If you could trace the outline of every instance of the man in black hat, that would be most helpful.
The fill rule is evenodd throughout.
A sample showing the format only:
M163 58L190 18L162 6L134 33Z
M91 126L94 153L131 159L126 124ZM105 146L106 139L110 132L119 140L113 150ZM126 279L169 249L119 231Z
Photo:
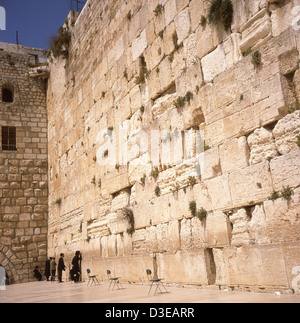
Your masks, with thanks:
M60 284L62 281L62 271L65 271L66 269L66 267L64 263L64 254L62 253L61 252L60 257L58 265L58 280Z

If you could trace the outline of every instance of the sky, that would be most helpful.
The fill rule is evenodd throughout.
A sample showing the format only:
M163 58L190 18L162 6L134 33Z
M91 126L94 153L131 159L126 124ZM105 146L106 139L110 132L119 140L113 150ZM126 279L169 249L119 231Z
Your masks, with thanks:
M6 24L5 25L6 30L0 30L0 39L1 42L16 43L16 32L18 30L19 44L26 46L45 49L49 49L49 39L53 36L57 34L59 27L63 25L71 8L71 0L0 0L0 29L3 24L3 12L5 11ZM73 2L73 7L76 8L76 1Z

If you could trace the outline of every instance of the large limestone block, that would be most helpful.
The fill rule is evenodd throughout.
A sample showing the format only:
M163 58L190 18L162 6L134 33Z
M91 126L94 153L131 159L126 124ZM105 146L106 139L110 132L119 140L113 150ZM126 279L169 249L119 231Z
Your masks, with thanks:
M211 148L202 153L203 157L203 169L201 169L201 176L203 180L209 179L218 176L222 174L221 170L220 159L219 150L217 146L212 148Z
M158 266L158 276L164 277L164 281L168 282L179 283L208 285L208 276L206 268L206 262L204 249L200 249L198 250L179 251L175 253L166 253L160 254L157 260Z
M232 285L261 286L276 286L287 287L287 282L284 261L280 246L262 246L258 247L252 246L245 246L241 247L229 247L224 249L224 257L228 270L228 284Z
M230 245L231 235L231 227L230 222L228 218L224 213L220 211L215 211L217 212L209 213L209 214L206 220L206 226L208 246L211 248L220 247L222 247Z
M224 285L228 285L228 277L227 268L224 257L223 252L224 249L222 248L214 248L213 251L214 260L216 269L216 276L215 285L220 285L218 286Z
M249 216L247 212L243 207L229 217L233 227L232 230L232 236L231 245L236 246L246 245L249 244L250 240L249 232L248 228L248 224L250 220Z
M168 225L168 234L169 248L171 252L175 252L179 250L180 250L180 226L179 221L175 220L171 221L170 221Z
M164 5L164 13L166 26L168 26L169 25L172 20L173 22L174 17L177 15L176 0L168 0Z
M272 159L270 163L270 167L274 189L276 191L280 191L285 186L289 186L293 188L300 186L300 162L299 164L300 157L300 149L296 150L282 156Z
M266 218L266 226L267 236L271 243L290 242L299 240L300 224L299 217L300 211L300 198L299 194L295 194L290 201L285 200L284 198L280 198L274 201L269 200L264 202L264 207Z
M224 174L224 175L213 178L208 180L204 182L207 187L208 191L214 210L231 208L232 204L231 196L230 191L230 182L228 174Z
M275 143L279 153L283 155L284 154L288 153L293 150L297 150L299 148L296 143L298 135L300 135L300 111L295 111L294 113L286 115L285 117L278 121L276 125L273 130L273 135L275 139Z
M180 223L180 244L181 250L187 250L192 249L193 246L192 241L192 235L191 220L189 219L182 219Z
M128 206L129 202L130 195L129 192L125 191L123 191L114 198L113 199L111 205L111 212L116 212L116 211L125 207Z
M178 38L178 44L179 44L188 36L190 29L190 20L189 9L188 7L185 9L176 16L174 20L175 25Z
M277 36L292 26L295 30L299 30L299 27L297 23L299 19L299 7L300 3L298 0L294 0L282 6L277 6L274 11L273 9L272 12L271 18L272 24L272 32L273 36Z
M231 35L224 40L224 49L226 60L226 64L228 68L230 67L239 61L243 58L239 45L241 40L241 35L238 33L232 33Z
M248 227L250 240L256 244L266 244L270 243L270 241L267 235L266 224L266 217L263 205L256 205L253 210L251 215L251 219L249 223L248 222Z
M144 51L147 47L148 46L146 34L146 30L144 29L141 33L132 43L132 60L134 61L139 57L141 56Z
M208 246L207 237L207 233L205 223L201 222L197 217L193 217L192 219L191 217L191 221L192 241L192 245L193 249L195 249L204 248Z
M262 162L270 158L276 157L278 154L275 143L272 133L272 131L263 127L257 129L251 134L250 134L248 138L248 142L250 149L250 165Z
M221 168L223 173L232 171L239 168L245 167L249 165L249 149L246 138L247 137L243 136L238 138L233 138L226 141L220 146L220 150Z
M271 174L269 170L269 164L267 161L255 165L233 171L229 176L229 183L231 194L232 201L232 205L235 207L247 205L252 205L256 203L260 202L264 200L269 196L272 191L272 185Z
M209 82L213 80L216 76L226 70L227 66L226 64L226 60L223 45L224 44L220 44L214 51L208 54L201 59L202 68L203 72L203 77L205 82Z
M179 96L185 96L187 92L192 92L194 94L197 84L199 88L203 82L202 72L200 60L191 58L191 62L178 76L176 80L176 86L177 92ZM194 97L191 103L196 99ZM185 106L183 110L187 109L186 108Z
M295 291L299 290L299 271L300 248L298 240L297 242L285 244L282 247L283 252L284 256L285 264L287 275L289 286L289 288L293 288Z
M268 13L265 7L249 20L246 23L241 29L242 34L242 38L240 46L241 52L244 53L250 48L254 50L260 46L268 41L271 37L271 21Z

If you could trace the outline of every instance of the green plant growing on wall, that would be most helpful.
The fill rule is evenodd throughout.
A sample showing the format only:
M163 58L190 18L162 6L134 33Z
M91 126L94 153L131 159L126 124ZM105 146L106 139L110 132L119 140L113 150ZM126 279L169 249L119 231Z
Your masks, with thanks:
M131 21L132 17L132 15L131 11L129 11L126 16L127 20L130 21Z
M269 200L272 200L273 201L279 198L280 197L277 191L273 191L269 198Z
M189 103L193 98L193 93L190 91L188 91L185 96L186 103L187 101Z
M298 146L299 148L300 146L300 135L299 135L295 138L297 139L296 143Z
M58 32L57 36L52 39L51 41L50 48L48 56L49 54L51 57L51 53L55 58L60 58L67 59L69 55L69 49L71 38L71 33L68 27L60 27L58 31Z
M158 184L155 188L154 192L157 197L159 197L161 195L161 191L159 186Z
M145 68L142 68L140 71L139 75L135 77L135 83L138 85L144 83L146 79L146 77L148 77L150 73L150 71Z
M164 8L162 4L158 4L154 10L152 11L154 12L156 17L160 15L163 11Z
M156 180L157 179L159 175L159 171L157 167L156 167L153 169L152 170L150 174L150 176Z
M193 187L196 183L196 179L195 176L189 176L188 179L188 185Z
M196 201L191 201L189 204L189 209L192 215L192 216L196 216L197 208Z
M60 205L62 204L62 198L58 198L55 203L55 204Z
M210 24L216 25L220 22L222 24L226 31L229 30L233 21L233 5L231 0L210 0L210 2L208 10L208 20Z
M180 47L178 43L178 36L176 31L175 31L172 36L173 42L173 43L175 50L178 50Z
M144 174L143 177L140 178L140 181L143 187L145 186L146 174Z
M291 196L295 193L294 192L289 186L284 186L281 191L281 197L285 198L287 200L291 200Z
M130 225L130 228L127 229L127 233L129 234L133 234L134 230L135 231L134 227L135 221L134 222L134 217L132 209L131 209L128 207L124 207L122 210L122 212L123 216L127 219Z
M200 24L203 28L205 26L207 22L207 18L203 15L202 14L200 20Z
M252 59L251 61L253 65L257 67L258 66L261 64L261 53L259 51L255 51L252 55Z
M197 215L198 219L202 222L203 221L207 218L207 211L202 207L201 209L197 211Z

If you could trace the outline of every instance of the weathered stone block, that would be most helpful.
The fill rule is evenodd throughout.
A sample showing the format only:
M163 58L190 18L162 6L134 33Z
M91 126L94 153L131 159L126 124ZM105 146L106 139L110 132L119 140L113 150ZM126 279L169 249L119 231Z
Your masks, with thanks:
M229 183L232 201L232 205L235 207L247 205L252 205L261 202L267 198L271 193L273 188L272 183L271 174L269 170L269 164L267 161L255 165L233 171L229 176Z
M275 191L280 191L284 186L297 187L300 185L300 166L299 162L300 156L300 150L298 149L282 156L272 159L270 163L270 169L272 177L273 186Z

